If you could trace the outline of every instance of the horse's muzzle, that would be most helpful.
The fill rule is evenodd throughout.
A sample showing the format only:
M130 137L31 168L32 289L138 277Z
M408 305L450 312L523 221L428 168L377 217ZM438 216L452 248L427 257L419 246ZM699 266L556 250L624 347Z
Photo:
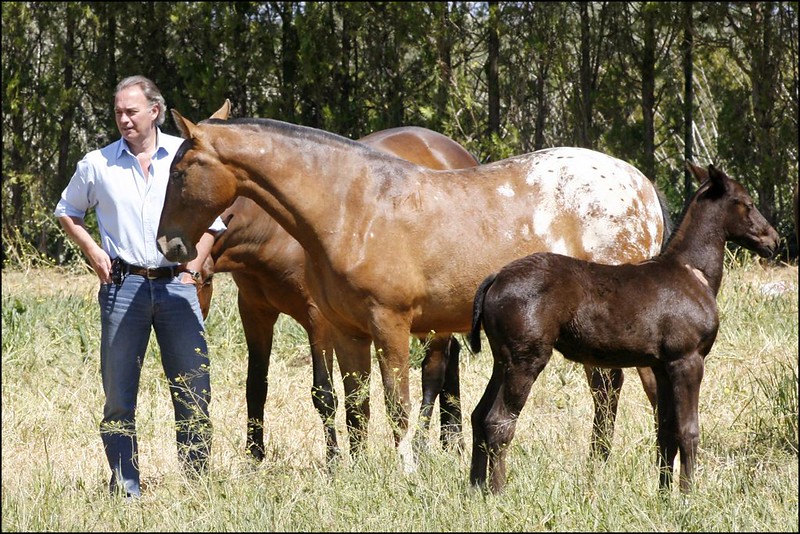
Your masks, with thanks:
M189 247L185 244L183 238L177 237L168 240L166 236L162 236L158 238L157 243L158 247L161 252L168 260L183 263L190 261L198 255L195 247Z

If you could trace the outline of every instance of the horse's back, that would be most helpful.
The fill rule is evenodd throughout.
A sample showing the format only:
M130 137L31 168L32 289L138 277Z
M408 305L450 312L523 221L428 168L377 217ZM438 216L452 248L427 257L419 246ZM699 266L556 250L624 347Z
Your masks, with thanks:
M405 126L375 132L359 139L360 142L382 151L435 170L456 169L471 167L478 165L477 159L462 146L443 134L421 127Z
M553 253L536 253L509 263L497 275L493 285L485 296L483 313L487 337L518 345L542 345L554 347L570 360L598 367L652 366L658 353L664 319L669 316L669 304L659 287L664 285L664 273L669 271L657 262L641 264L605 265ZM671 328L679 328L677 324L669 323Z
M485 264L495 271L513 259L537 252L554 252L587 260L611 264L641 261L659 254L663 239L664 217L655 186L634 167L618 159L587 149L562 147L534 152L465 170L429 172L412 191L414 195L398 205L397 210L406 210L409 227L416 225L422 253L440 254L457 253L455 247L463 247L463 236L469 236L472 255L492 260ZM477 273L478 283L488 272ZM435 269L441 268L436 262L428 262ZM456 213L450 206L460 206Z

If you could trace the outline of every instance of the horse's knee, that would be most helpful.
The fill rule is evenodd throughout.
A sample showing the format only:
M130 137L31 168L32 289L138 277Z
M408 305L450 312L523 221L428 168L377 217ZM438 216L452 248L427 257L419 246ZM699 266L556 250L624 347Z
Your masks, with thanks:
M699 428L695 425L688 425L680 429L677 436L677 442L683 456L691 455L693 457L698 449L699 443Z
M515 431L517 418L512 415L497 416L490 413L484 423L485 429L486 441L488 448L496 453L507 446L513 438Z
M331 388L323 388L316 386L312 386L311 391L313 404L325 423L326 422L334 417L338 403L335 391Z

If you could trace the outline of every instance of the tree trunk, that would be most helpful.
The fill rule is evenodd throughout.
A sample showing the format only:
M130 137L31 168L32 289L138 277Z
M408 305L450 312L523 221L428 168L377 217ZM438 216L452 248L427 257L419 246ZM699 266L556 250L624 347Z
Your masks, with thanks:
M435 115L432 120L432 126L437 132L442 130L448 115L448 105L450 86L452 82L452 35L449 6L443 2L430 2L430 9L438 21L436 38L437 54L437 69L439 73L434 101Z
M646 6L642 8L644 28L644 40L642 54L641 75L642 79L641 86L641 102L644 132L642 162L642 172L651 180L655 180L656 173L655 164L655 128L654 124L655 104L655 73L656 51L655 20L655 10Z
M488 100L488 135L495 133L499 135L500 129L500 104L499 77L498 70L500 47L498 27L499 21L498 6L496 1L489 1L489 11L487 43L487 60L486 64Z
M684 136L684 160L693 161L693 44L694 30L693 25L692 2L685 2L684 7L684 35L682 44L683 58L684 86L683 120ZM694 191L692 175L688 169L684 169L684 198L689 199Z
M751 2L750 7L753 20L753 29L758 32L752 39L751 58L751 77L753 110L755 121L755 157L759 175L758 186L758 208L770 223L775 223L774 209L775 197L775 177L779 176L779 166L776 158L774 124L772 113L773 105L776 100L776 88L780 86L777 76L778 71L773 48L776 35L773 23L773 2Z
M591 93L592 89L590 24L587 3L582 1L579 5L580 21L580 49L579 92L580 100L579 113L576 118L577 146L592 149L593 145L591 136L592 122L592 108Z
M279 12L282 24L281 41L281 92L280 99L281 103L280 110L283 120L290 122L295 122L295 96L296 78L298 70L298 39L293 17L293 2L282 2ZM320 116L317 109L316 122L313 126L319 127Z

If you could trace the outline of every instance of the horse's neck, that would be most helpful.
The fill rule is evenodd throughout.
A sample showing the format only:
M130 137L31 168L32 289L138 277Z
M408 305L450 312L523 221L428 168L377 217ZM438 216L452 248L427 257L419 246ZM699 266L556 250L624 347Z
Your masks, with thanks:
M716 295L719 290L722 278L724 254L726 240L720 224L719 214L708 212L703 212L695 205L690 207L680 224L663 255L674 258L683 266L688 266L690 269L700 271L709 286Z
M361 195L374 196L376 176L372 159L377 156L364 147L315 132L282 131L280 126L242 131L236 146L229 147L232 152L229 161L243 170L239 175L239 194L251 198L270 214L284 229L308 251L315 254L336 247L335 239L341 238L341 224L345 217L359 219L357 211L371 209L367 203L353 200Z

